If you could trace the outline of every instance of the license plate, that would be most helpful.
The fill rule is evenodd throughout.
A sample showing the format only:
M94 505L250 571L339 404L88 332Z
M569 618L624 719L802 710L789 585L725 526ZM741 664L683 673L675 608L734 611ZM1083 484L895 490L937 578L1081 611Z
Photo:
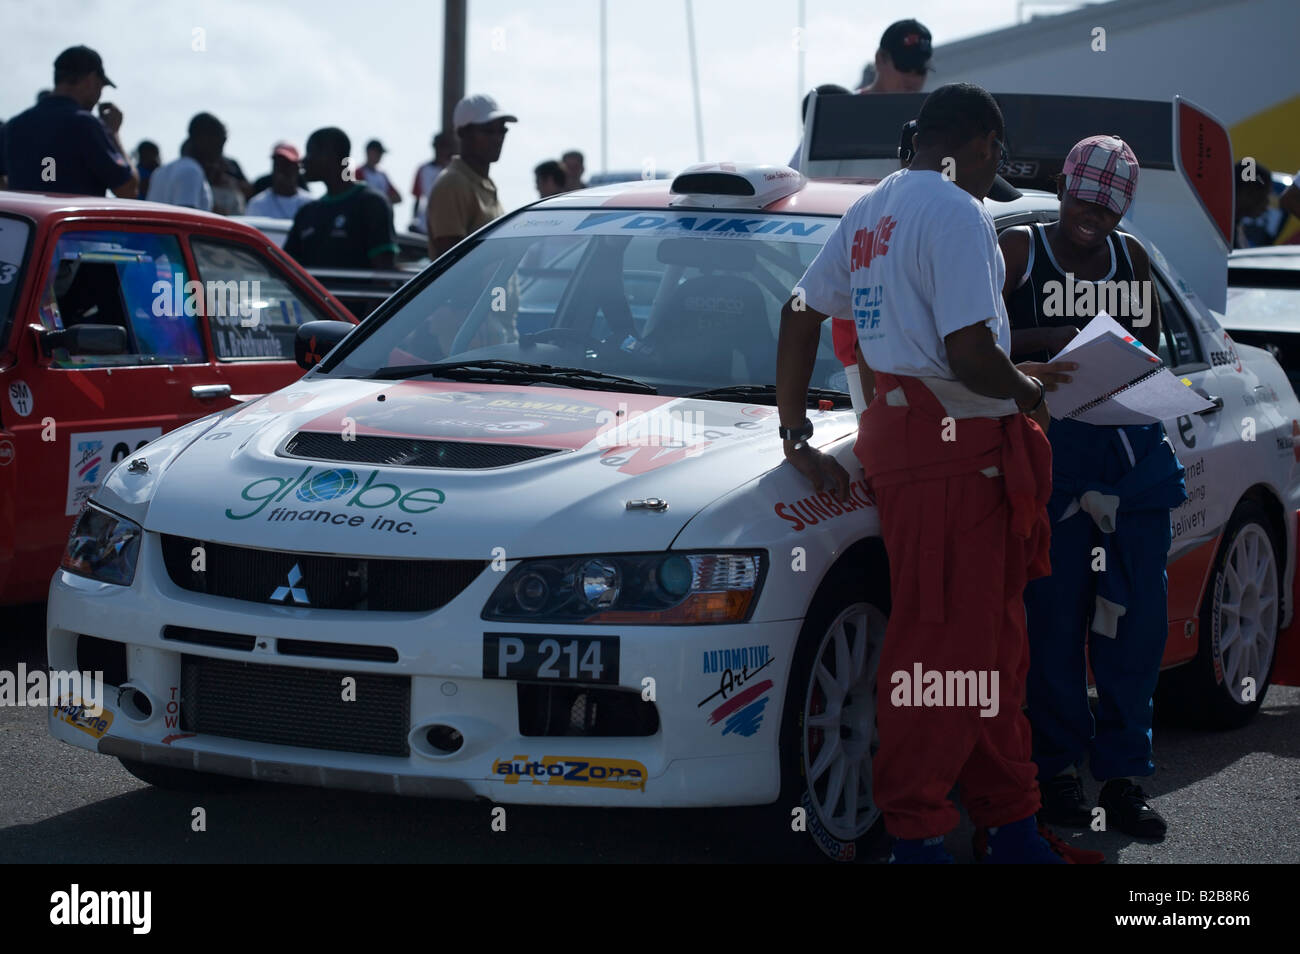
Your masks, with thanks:
M619 636L544 636L532 634L489 633L484 635L483 654L483 678L546 682L617 684L619 680Z

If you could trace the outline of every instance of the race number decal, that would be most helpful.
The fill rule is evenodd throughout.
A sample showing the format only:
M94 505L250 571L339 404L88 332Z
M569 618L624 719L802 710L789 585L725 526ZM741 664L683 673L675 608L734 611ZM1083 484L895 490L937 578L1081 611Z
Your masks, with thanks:
M17 414L24 417L29 416L34 408L34 399L30 388L24 380L16 380L10 384L8 390L9 402Z

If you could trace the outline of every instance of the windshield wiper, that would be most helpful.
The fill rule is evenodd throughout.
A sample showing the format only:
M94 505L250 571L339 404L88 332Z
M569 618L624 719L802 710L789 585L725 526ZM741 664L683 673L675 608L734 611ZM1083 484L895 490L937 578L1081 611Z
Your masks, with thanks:
M425 375L478 383L564 383L587 389L606 390L620 390L644 394L657 394L657 388L639 380L589 369L533 364L502 359L480 359L480 360L392 366L379 369L368 377L375 379L406 379Z
M689 394L685 397L737 402L776 403L776 386L771 384L763 385L747 384L713 388ZM851 396L844 391L816 388L809 388L807 392L807 407L817 407L820 400L830 400L834 408L852 407Z

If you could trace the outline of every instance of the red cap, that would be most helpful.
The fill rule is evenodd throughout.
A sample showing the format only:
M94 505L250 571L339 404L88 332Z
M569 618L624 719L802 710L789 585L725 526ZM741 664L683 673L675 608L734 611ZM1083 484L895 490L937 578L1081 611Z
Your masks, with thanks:
M291 144L287 142L279 142L272 148L271 158L281 157L295 163L300 162L300 155L297 149Z
M818 406L819 410L824 412L833 410L833 401L826 399L819 399Z

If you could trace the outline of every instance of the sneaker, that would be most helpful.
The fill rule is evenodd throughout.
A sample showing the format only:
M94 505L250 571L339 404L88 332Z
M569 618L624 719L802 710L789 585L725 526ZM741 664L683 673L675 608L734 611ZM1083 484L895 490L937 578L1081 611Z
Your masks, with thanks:
M1071 864L1105 864L1105 855L1099 851L1089 850L1075 847L1051 830L1046 824L1039 822L1038 827L1038 832L1055 852Z
M954 864L954 858L946 852L942 835L925 839L894 839L889 864Z
M1064 864L1071 863L1054 851L1049 843L1039 833L1035 815L1001 826L988 829L987 846L983 861L995 864Z
M1099 794L1098 803L1106 812L1107 828L1113 828L1133 837L1158 840L1164 838L1167 830L1166 822L1148 802L1147 797L1142 788L1126 778L1117 778L1106 781Z
M1053 824L1075 828L1088 828L1092 819L1092 806L1085 796L1082 781L1076 772L1059 774L1045 781L1040 781L1041 806L1038 816Z
M1039 822L1037 827L1039 835L1046 841L1052 850L1070 864L1105 864L1105 855L1101 852L1077 848L1072 846L1049 828L1046 824ZM988 844L989 832L987 828L977 828L972 839L972 848L976 863L986 860L988 853Z

